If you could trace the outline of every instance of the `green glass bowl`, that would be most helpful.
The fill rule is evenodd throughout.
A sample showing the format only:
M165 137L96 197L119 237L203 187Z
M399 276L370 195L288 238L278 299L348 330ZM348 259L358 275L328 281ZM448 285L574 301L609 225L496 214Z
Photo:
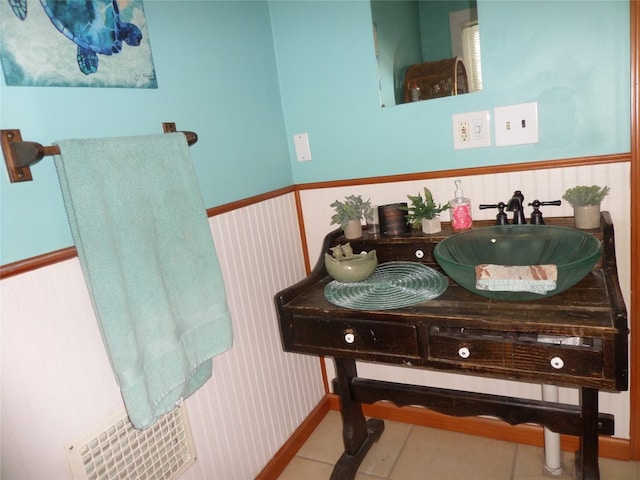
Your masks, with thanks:
M500 300L513 301L533 300L555 295L573 286L586 276L602 255L603 248L600 241L592 235L572 228L544 225L507 225L474 229L453 235L438 243L433 252L435 258L442 268L457 284L478 295ZM533 265L556 264L558 273L557 277L556 288L544 294L525 292L484 291L476 289L476 279L475 266L480 264L513 265Z

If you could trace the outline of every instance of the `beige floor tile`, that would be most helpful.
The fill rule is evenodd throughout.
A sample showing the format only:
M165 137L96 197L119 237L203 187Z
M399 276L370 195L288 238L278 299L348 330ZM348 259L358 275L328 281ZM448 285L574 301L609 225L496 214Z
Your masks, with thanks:
M515 452L515 445L505 442L422 427L413 427L405 445L395 465L389 478L397 480L458 480L463 479L486 480L510 480Z
M362 464L355 480L458 480L462 479L487 480L564 480L574 479L574 453L563 452L563 475L553 477L543 470L543 448L515 444L394 422L385 421L385 429L378 443L374 444ZM341 417L338 411L330 411L282 474L278 480L328 480L335 464L343 451ZM640 480L640 462L626 462L600 458L601 480Z
M328 412L321 422L298 452L297 455L304 458L315 460L334 465L342 454L344 449L342 438L342 423L340 413L332 410Z
M374 443L361 465L359 469L359 472L380 477L387 478L403 447L412 428L411 425L397 422L385 421L385 429L377 443Z
M563 474L559 476L552 476L544 472L541 467L543 461L543 451L541 448L519 445L518 448L514 473L513 480L571 480L575 478L575 457L573 453L567 452L563 452ZM601 480L640 480L640 472L638 469L639 462L627 462L601 458L599 462Z
M325 480L329 479L333 468L333 465L320 462L297 456L292 459L283 472L278 478L278 480Z
M552 475L544 469L544 449L537 447L525 445L517 445L516 456L513 479L516 480L530 480L547 479L552 478L558 480L572 480L575 476L575 469L574 464L575 454L568 452L562 452L561 462L563 471L560 475Z
M616 461L616 460L600 458L599 463L601 480L640 480L640 462Z
M371 448L360 467L359 471L364 475L372 475L384 478L388 476L390 471L400 452L411 429L411 425L395 422L385 421L385 429L380 439ZM343 453L344 449L342 437L342 424L339 412L330 411L303 446L298 452L299 457L334 465Z
M285 470L278 478L278 480L328 480L333 470L333 465L299 457L295 457L289 464ZM382 477L372 476L358 472L354 480L380 480Z

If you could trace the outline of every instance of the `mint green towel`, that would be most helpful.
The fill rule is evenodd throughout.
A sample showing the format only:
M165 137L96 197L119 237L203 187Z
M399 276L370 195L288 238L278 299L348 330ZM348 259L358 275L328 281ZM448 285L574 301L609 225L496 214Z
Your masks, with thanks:
M180 133L147 136L82 140L66 140L58 142L61 153L54 159L73 236L107 351L131 421L136 428L143 429L152 425L162 415L172 410L180 399L188 397L204 384L212 372L212 357L230 348L232 343L232 330L222 277L205 209L184 135Z

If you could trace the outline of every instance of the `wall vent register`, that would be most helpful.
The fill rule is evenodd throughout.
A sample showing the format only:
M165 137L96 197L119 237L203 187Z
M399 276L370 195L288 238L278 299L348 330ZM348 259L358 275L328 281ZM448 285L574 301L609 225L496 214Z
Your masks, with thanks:
M130 422L124 409L108 418L103 422L66 447L73 479L92 480L110 480L141 479L170 480L175 479L195 462L195 451L185 407L182 405L165 415L155 424L144 431L135 429Z

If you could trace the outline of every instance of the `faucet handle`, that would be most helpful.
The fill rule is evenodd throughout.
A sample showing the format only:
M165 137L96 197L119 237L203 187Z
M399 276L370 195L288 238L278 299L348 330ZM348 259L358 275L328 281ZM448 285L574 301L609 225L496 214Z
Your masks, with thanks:
M540 206L561 206L561 200L549 201L543 201L535 200L527 205L534 207L531 215L531 224L538 225L545 225L543 218L542 213L539 209Z
M501 226L499 225L504 225L508 224L508 220L507 215L504 210L507 205L503 202L499 202L498 204L480 204L478 209L484 209L497 208L499 211L496 217L496 225Z
M562 200L548 201L543 201L535 200L527 205L532 206L535 208L537 208L541 206L560 206L562 202L560 201Z

